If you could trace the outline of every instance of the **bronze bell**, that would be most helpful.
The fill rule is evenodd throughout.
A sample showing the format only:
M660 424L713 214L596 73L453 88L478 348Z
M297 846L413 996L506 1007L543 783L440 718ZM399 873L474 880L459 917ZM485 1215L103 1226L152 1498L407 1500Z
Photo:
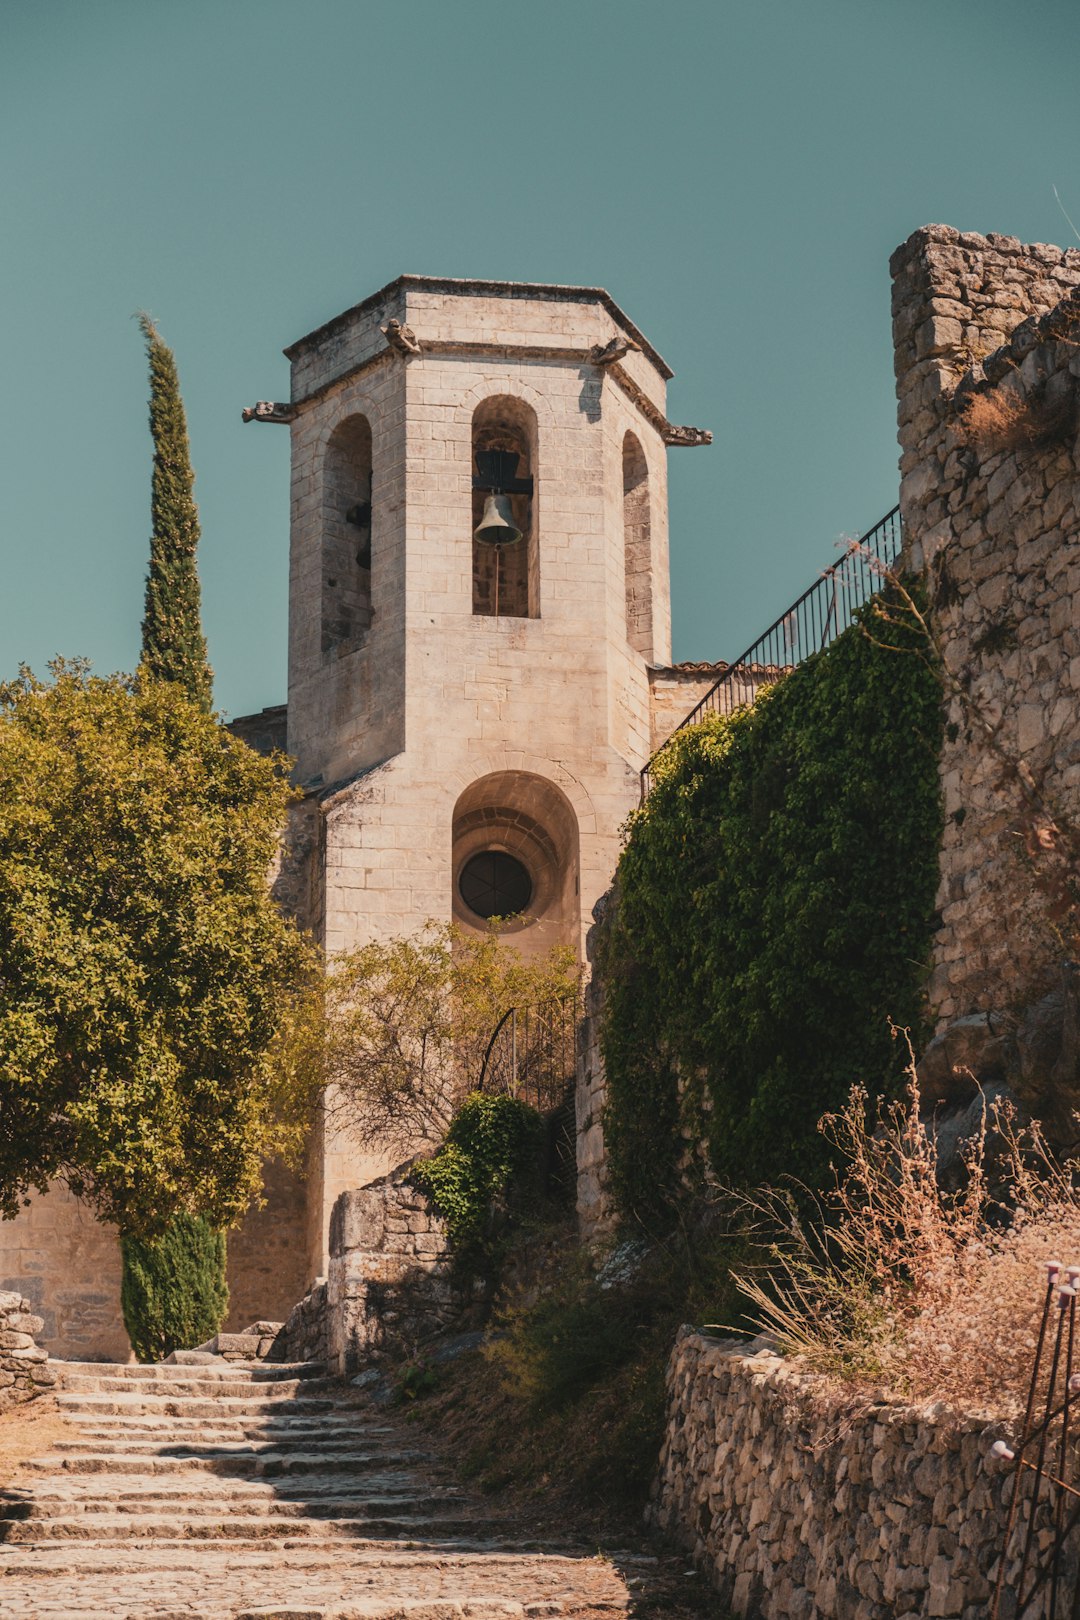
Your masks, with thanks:
M513 520L510 496L492 492L487 495L481 522L474 532L476 541L501 548L515 543L523 537Z

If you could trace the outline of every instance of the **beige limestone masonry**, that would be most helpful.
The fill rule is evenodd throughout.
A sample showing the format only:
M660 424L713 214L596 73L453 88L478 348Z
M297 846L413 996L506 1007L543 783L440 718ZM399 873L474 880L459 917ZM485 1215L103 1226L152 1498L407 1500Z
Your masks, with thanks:
M1080 469L1074 404L1080 365L1080 252L933 225L916 232L893 256L893 312L902 472L901 507L909 558L927 573L948 670L956 683L940 765L947 818L941 858L940 923L934 946L931 999L941 1024L974 1011L1007 1009L1032 1000L1055 983L1062 947L1049 927L1024 846L1034 822L1014 781L1003 781L1002 761L1022 763L1054 811L1074 820L1080 810ZM1009 447L964 432L964 407L975 396L1012 401L1037 429L1049 422L1048 441Z
M127 1360L131 1352L120 1309L121 1256L115 1230L96 1221L91 1207L60 1186L54 1186L46 1196L36 1196L14 1221L0 1223L0 1288L24 1294L44 1324L37 1337L53 1356L81 1360Z
M667 1427L649 1517L684 1546L716 1585L721 1603L741 1620L892 1620L901 1616L937 1617L941 1620L985 1620L1004 1535L1011 1477L986 1456L1005 1428L986 1419L950 1415L945 1409L853 1403L769 1352L747 1355L745 1348L683 1328L669 1362ZM1071 1593L1078 1570L1075 1534L1064 1564L1064 1593ZM1018 1574L1021 1538L1015 1537L1007 1571L1008 1591ZM1036 1529L1040 1549L1049 1538L1049 1515L1042 1509ZM1025 1612L1029 1620L1044 1616L1047 1590Z
M121 1261L119 1240L114 1228L99 1222L88 1204L75 1198L62 1186L53 1186L47 1195L35 1197L14 1221L0 1224L0 1290L13 1290L27 1296L43 1324L37 1338L53 1357L84 1361L126 1361L132 1356L120 1305ZM258 1319L283 1320L308 1286L305 1181L279 1164L270 1164L264 1172L263 1208L251 1210L238 1227L229 1233L227 1274L230 1296L224 1330L233 1332Z

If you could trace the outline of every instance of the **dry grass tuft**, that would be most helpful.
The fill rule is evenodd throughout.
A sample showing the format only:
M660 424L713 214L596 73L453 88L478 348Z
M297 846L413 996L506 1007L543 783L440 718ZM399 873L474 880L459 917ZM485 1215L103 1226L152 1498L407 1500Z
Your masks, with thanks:
M864 1388L883 1388L894 1396L1011 1413L1023 1404L1042 1309L1047 1261L1080 1262L1080 1195L1076 1166L1055 1164L1036 1124L1021 1129L1010 1107L992 1104L983 1111L981 1127L963 1148L966 1175L959 1191L941 1188L934 1137L921 1122L918 1087L913 1073L906 1098L868 1115L866 1093L855 1089L844 1112L821 1123L846 1163L817 1223L803 1220L794 1199L768 1191L751 1202L759 1222L771 1225L769 1266L736 1278L764 1326L807 1367Z
M962 408L961 431L965 439L984 455L1026 452L1059 443L1067 437L1075 423L1075 401L1070 393L1050 401L1038 391L1026 396L1006 385L989 391L971 395Z

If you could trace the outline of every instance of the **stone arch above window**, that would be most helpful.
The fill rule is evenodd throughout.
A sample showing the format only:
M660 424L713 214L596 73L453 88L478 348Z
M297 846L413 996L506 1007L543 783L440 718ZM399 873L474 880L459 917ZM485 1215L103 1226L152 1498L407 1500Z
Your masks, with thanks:
M622 453L624 557L625 573L626 634L628 643L650 662L653 656L653 624L652 620L653 580L651 545L651 521L648 467L640 442L629 430L624 436Z
M371 573L372 559L372 432L367 417L355 414L339 424L327 442L323 465L322 496L321 611L321 652L325 663L356 649L370 626L372 613Z
M522 399L508 395L494 395L479 402L472 418L472 544L473 614L484 616L513 617L538 617L540 580L535 479L538 434L536 412ZM521 540L498 547L475 539L475 531L481 523L488 498L500 483L504 485L514 526L522 532Z
M526 954L545 951L556 942L576 947L579 922L579 831L574 809L560 788L546 778L521 770L500 770L478 779L461 793L454 809L452 825L452 914L459 927L484 933L492 915L500 915L499 932L514 935L513 944Z

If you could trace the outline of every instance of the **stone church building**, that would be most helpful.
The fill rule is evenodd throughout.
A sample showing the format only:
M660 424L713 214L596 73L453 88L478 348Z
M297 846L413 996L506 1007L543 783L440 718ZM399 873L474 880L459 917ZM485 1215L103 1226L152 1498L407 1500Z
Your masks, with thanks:
M429 918L482 930L489 915L525 914L506 928L525 953L562 941L581 952L593 905L609 885L619 852L619 827L638 800L640 768L718 675L717 666L671 666L666 448L709 443L711 435L667 420L669 366L603 289L402 276L291 346L292 400L253 406L245 419L290 430L292 477L288 704L233 723L255 747L284 746L305 791L276 883L281 902L333 953L376 939L415 933ZM60 1188L0 1228L0 1286L26 1294L47 1323L43 1341L53 1354L81 1358L126 1356L116 1234ZM338 1193L383 1173L389 1161L352 1140L322 1133L303 1179L269 1166L265 1206L230 1235L230 1325L283 1316L325 1268L328 1215Z

